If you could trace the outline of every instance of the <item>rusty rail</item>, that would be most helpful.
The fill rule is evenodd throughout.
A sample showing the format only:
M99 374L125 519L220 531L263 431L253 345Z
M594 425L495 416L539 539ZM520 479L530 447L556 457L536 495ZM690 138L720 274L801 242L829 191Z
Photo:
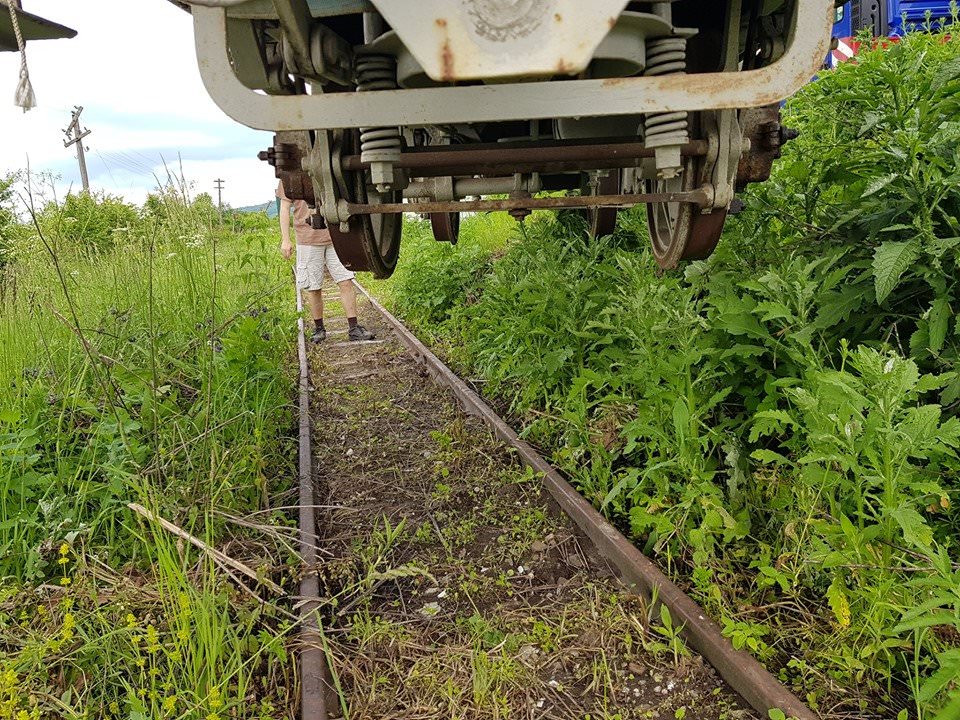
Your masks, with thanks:
M301 720L328 720L328 712L326 699L330 688L329 675L318 618L319 596L319 581L316 570L317 559L316 542L317 530L309 406L310 379L303 318L303 302L301 294L297 292L298 326L299 395L299 548L305 569L300 585L300 599L299 614L301 621L299 635L301 648L299 662L301 701Z
M669 193L650 193L623 195L600 195L497 199L493 200L386 203L365 204L342 201L341 207L346 209L348 215L387 214L406 212L429 213L456 212L485 212L496 211L606 207L625 208L639 204L656 202L675 203L689 203L707 208L712 202L712 194L702 188L693 191Z
M712 664L728 684L765 718L771 709L779 709L789 718L800 720L818 720L816 715L748 653L734 649L729 640L723 637L719 627L699 605L666 576L624 536L604 518L548 463L503 420L463 381L447 367L402 324L357 283L358 288L395 331L412 356L424 365L433 379L451 390L464 410L484 421L499 438L511 444L518 452L524 463L542 475L544 487L593 544L597 551L619 570L623 582L649 596L656 590L660 602L667 606L676 623L683 626L683 634L690 645Z

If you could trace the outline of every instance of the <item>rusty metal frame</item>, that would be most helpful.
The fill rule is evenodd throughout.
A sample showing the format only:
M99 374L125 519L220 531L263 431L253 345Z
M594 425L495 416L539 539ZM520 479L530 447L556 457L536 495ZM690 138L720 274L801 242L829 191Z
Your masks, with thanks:
M484 421L499 438L511 444L518 452L523 462L542 476L543 485L564 512L570 517L593 544L598 553L607 559L620 572L623 583L649 596L655 591L660 602L667 606L676 624L683 627L683 636L762 717L767 717L770 710L779 709L788 717L798 720L818 720L816 715L748 653L736 649L702 608L665 575L625 537L603 517L548 463L527 443L485 402L360 285L355 283L359 290L385 319L414 358L423 365L436 382L450 389L465 412Z
M398 126L487 122L524 119L632 115L640 113L729 109L769 105L793 94L816 74L828 52L835 0L803 0L798 6L784 57L763 69L732 73L650 76L596 80L514 83L319 95L270 96L252 91L239 81L232 66L227 45L227 13L223 8L193 7L196 49L201 76L210 96L228 116L252 128L272 130L310 130L368 126Z

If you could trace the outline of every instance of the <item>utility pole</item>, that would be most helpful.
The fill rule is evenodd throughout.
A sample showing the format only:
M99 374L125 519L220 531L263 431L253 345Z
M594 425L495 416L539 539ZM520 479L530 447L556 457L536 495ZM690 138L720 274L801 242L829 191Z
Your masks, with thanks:
M218 193L218 209L222 217L222 191L225 181L219 178L215 180L216 186Z
M90 129L81 130L79 122L81 114L83 110L83 106L75 106L75 110L72 113L71 123L64 132L68 139L64 141L64 148L68 147L75 144L77 148L77 157L79 165L83 189L84 193L89 191L89 184L82 140L92 132Z

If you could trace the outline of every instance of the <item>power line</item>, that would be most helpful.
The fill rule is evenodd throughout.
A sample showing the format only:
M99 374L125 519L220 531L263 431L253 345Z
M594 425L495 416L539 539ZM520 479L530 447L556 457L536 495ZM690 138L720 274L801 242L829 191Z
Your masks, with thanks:
M63 130L68 139L64 141L64 148L76 145L77 149L77 157L80 170L81 179L84 192L89 192L89 183L82 139L91 134L91 129L81 130L80 125L80 116L83 110L83 106L76 106L72 113L71 122L67 129Z

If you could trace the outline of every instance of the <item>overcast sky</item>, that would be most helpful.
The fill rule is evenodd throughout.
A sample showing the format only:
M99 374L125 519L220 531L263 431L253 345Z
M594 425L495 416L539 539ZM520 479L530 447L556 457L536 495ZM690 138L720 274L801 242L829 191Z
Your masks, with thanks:
M63 148L64 132L74 105L83 105L82 125L93 132L85 140L91 188L116 194L138 204L157 185L154 176L165 177L164 162L175 168L180 157L187 180L194 182L194 191L215 194L214 179L225 178L224 202L236 207L271 202L275 185L272 168L256 159L256 153L270 144L271 134L249 129L227 118L214 104L203 87L196 64L190 15L165 0L23 0L24 9L78 30L74 39L34 41L27 44L28 62L38 106L26 113L12 104L18 78L19 54L0 52L0 173L26 168L28 154L32 171L47 170L62 176L60 191L81 186L74 148Z

